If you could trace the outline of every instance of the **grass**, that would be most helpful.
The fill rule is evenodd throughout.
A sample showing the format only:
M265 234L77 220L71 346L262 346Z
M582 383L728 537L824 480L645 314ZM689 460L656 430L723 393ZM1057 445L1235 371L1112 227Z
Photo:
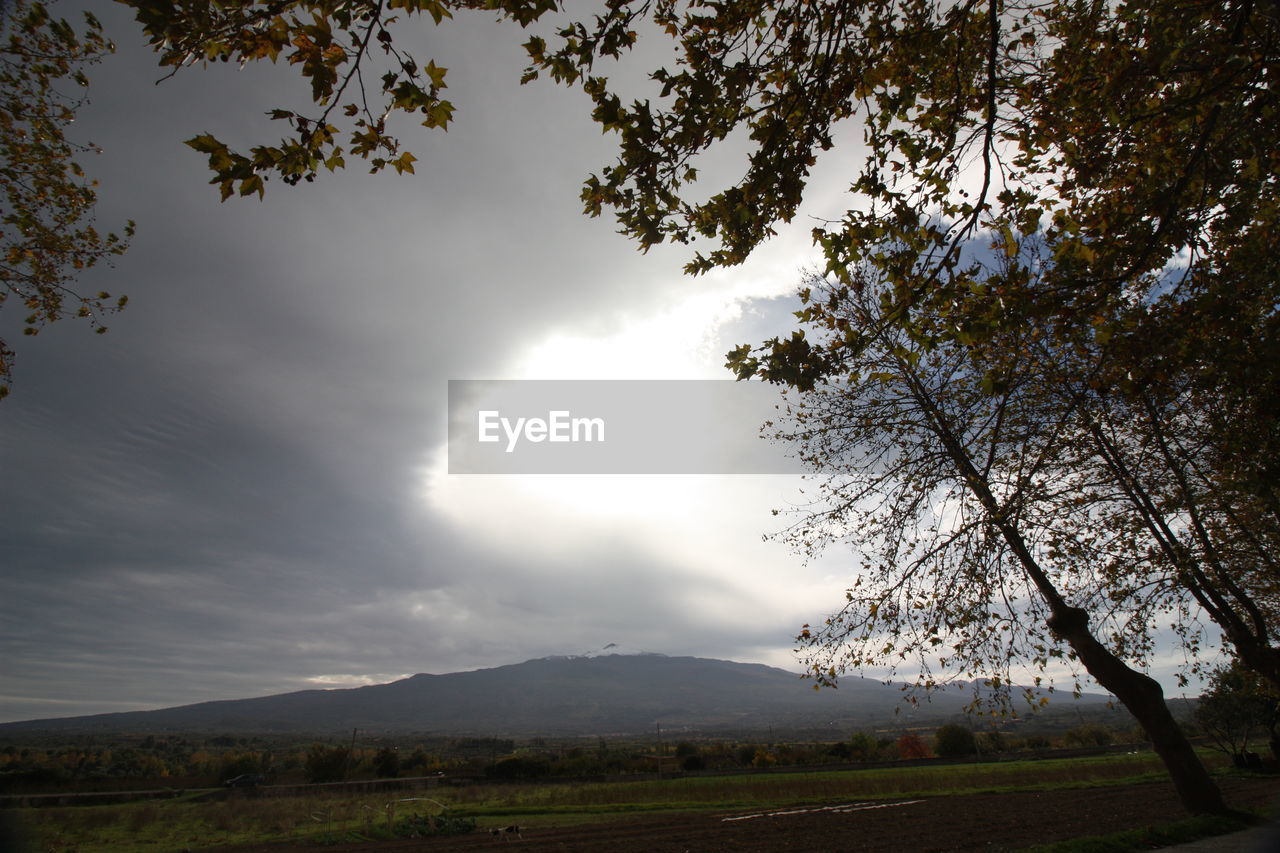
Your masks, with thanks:
M1243 830L1255 825L1260 818L1254 815L1242 813L1234 816L1205 816L1195 817L1156 827L1146 827L1104 836L1090 836L1047 845L1039 845L1027 849L1022 853L1129 853L1166 847Z
M458 789L434 788L425 794L406 793L407 803L386 793L355 794L329 793L300 797L267 797L234 793L224 801L201 801L198 796L119 805L38 808L20 812L42 849L61 853L135 853L139 851L164 851L282 840L336 841L389 836L389 821L415 814L448 814L476 819L481 828L509 823L517 816L523 826L562 826L622 820L655 813L669 814L822 804L840 801L1022 790L1051 790L1167 779L1156 756L1146 753L1083 758L860 770L712 776L630 782L481 785Z
M73 850L85 853L96 851L165 851L299 837L301 829L310 818L303 803L234 797L222 802L203 802L179 799L117 805L26 809L23 814L28 827L40 842L39 849L61 852Z
M478 786L458 792L454 802L459 808L502 809L505 814L570 807L679 804L680 808L731 808L801 804L853 797L861 799L1066 788L1079 785L1092 786L1107 782L1125 784L1164 778L1164 770L1157 757L1148 753L1058 760L1016 761L999 763L799 773L767 773L733 776L708 776L643 782L590 784L549 784L534 786Z

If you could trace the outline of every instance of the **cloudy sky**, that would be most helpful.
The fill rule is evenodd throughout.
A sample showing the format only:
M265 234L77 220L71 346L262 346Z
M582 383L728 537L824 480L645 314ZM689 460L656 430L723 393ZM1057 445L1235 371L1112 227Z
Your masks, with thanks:
M73 715L383 681L418 672L441 673L597 649L611 642L630 649L761 662L799 670L791 642L800 627L840 604L852 558L838 553L808 566L782 544L761 539L783 523L769 511L801 501L799 478L787 476L458 476L448 474L445 453L447 382L452 379L725 379L724 351L790 329L791 294L814 256L803 216L742 267L693 280L680 273L689 251L663 247L642 255L606 220L583 217L577 195L582 177L612 160L611 142L590 120L586 98L543 81L520 88L523 34L478 16L423 30L417 55L447 67L457 115L448 133L406 130L406 141L419 158L417 176L367 175L360 167L292 189L272 182L265 200L217 201L203 159L180 141L208 131L233 144L277 138L264 110L301 104L306 85L286 69L217 67L164 81L127 11L112 5L98 11L120 52L98 68L77 131L105 151L84 165L101 181L98 223L107 230L136 219L139 235L114 268L90 271L82 289L129 294L130 305L103 337L70 320L19 342L13 395L0 405L0 720ZM818 163L807 216L839 214L855 151Z
M107 230L136 219L139 236L115 268L90 271L82 289L129 294L130 304L103 337L70 320L19 343L13 395L0 406L0 561L0 720L161 706L504 664L544 655L587 652L605 645L769 663L799 670L791 649L797 628L838 603L844 582L837 563L812 567L762 536L780 525L769 510L798 500L795 476L450 477L444 453L448 379L724 379L723 352L787 328L790 295L812 256L804 220L746 267L694 280L681 274L687 249L638 252L608 221L580 215L579 181L613 157L581 94L543 83L519 87L524 34L478 16L423 32L419 56L446 66L458 114L448 133L408 130L406 140L420 159L417 176L367 175L359 168L291 189L273 182L266 199L219 202L202 158L180 142L206 130L234 144L277 137L263 111L299 103L305 84L283 68L195 70L164 82L127 10L110 5L99 12L119 52L98 68L76 131L105 151L84 164L101 181L98 225Z

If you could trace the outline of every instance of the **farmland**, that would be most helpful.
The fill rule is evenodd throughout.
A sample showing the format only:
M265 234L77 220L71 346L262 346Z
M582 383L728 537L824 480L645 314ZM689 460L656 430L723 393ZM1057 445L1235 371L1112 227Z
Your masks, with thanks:
M1183 818L1157 760L1151 753L1121 753L1093 757L807 772L767 772L629 781L441 785L418 791L358 792L329 789L273 796L273 789L187 794L163 800L111 805L30 808L20 811L28 833L42 850L81 853L218 849L230 851L306 849L325 843L330 850L479 849L507 843L482 830L519 824L523 849L685 850L695 838L697 850L853 850L850 833L856 834L858 849L986 849L996 839L1000 850ZM1220 781L1236 808L1266 808L1280 793L1280 779L1236 774L1220 766ZM397 840L396 831L415 824L424 827L444 816L480 831L447 838Z

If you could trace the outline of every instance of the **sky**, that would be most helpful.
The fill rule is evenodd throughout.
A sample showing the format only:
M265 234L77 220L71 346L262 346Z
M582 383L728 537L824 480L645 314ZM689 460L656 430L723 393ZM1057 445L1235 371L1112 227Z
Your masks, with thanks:
M306 84L284 67L191 69L165 81L125 8L95 4L119 52L97 68L77 132L104 150L83 164L99 181L98 227L115 230L134 218L139 230L126 256L83 275L82 290L129 294L130 304L102 337L71 320L17 342L16 381L0 415L0 721L150 708L489 667L606 646L765 663L800 672L794 635L841 604L854 556L835 552L809 564L768 536L785 524L770 511L803 502L798 476L462 476L449 474L445 451L449 379L728 379L723 353L791 329L795 288L817 257L808 237L815 217L839 215L856 160L855 150L819 162L802 215L742 266L691 279L680 271L692 253L684 246L638 252L609 219L581 215L580 181L614 157L582 94L541 81L520 87L524 33L478 15L420 31L416 54L449 68L449 95L458 109L448 133L404 127L403 139L419 159L416 176L368 175L359 166L292 189L271 181L266 198L219 201L201 156L180 142L205 131L235 144L279 137L263 112L302 103Z
M726 379L724 352L789 328L790 296L812 259L806 220L744 267L695 279L682 274L687 248L637 251L608 218L590 219L580 213L579 183L614 156L581 94L542 82L520 87L523 32L478 16L423 30L417 53L449 68L449 95L459 109L448 133L405 127L405 143L419 157L416 176L370 175L358 166L291 189L273 181L265 199L219 201L201 156L180 142L207 131L234 144L278 137L264 111L300 102L307 85L284 67L191 69L165 82L128 11L110 4L97 11L118 51L96 69L76 133L104 150L83 164L100 181L97 227L114 230L134 218L139 231L126 256L83 275L82 290L129 294L130 303L101 337L71 320L18 343L14 390L0 410L0 560L0 719L11 720L155 707L501 665L546 655L583 653L605 645L767 663L799 671L792 640L801 626L839 602L845 583L834 566L806 566L782 544L761 539L780 526L770 511L797 501L797 476L450 476L444 452L449 379Z

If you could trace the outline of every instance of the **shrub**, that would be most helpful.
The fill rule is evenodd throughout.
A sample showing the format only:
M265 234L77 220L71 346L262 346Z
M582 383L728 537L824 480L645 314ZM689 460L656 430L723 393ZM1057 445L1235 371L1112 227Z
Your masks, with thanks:
M752 759L751 766L758 768L773 767L777 762L776 756L762 747L757 749Z
M309 782L316 783L343 781L345 777L349 758L349 750L344 747L328 747L323 744L316 743L309 749L306 760L306 777Z
M1069 730L1064 733L1064 740L1069 746L1084 747L1105 746L1113 742L1113 733L1107 727L1096 724L1085 724Z
M230 753L224 757L219 770L219 779L224 780L246 774L259 773L264 770L262 758L256 753Z
M1015 747L1006 737L1003 733L997 730L992 730L979 736L978 741L978 745L981 752L986 753L1003 753L1011 750Z
M939 728L935 734L934 741L934 750L938 756L950 758L971 755L976 752L976 741L973 732L967 727L955 724L948 724Z
M401 767L398 753L390 747L382 747L376 754L373 761L374 772L378 778L395 778L399 776Z
M411 815L396 822L394 832L395 836L409 838L419 838L431 836L450 836L473 832L477 823L471 818L443 815L439 816Z
M881 744L873 735L866 732L859 731L852 734L849 742L850 756L853 760L863 762L876 760L881 751Z
M899 758L905 760L930 757L930 752L928 747L920 737L912 732L899 737L896 743Z
M829 745L826 749L826 754L832 756L845 760L851 760L853 756L853 752L849 743L845 742L839 742Z

